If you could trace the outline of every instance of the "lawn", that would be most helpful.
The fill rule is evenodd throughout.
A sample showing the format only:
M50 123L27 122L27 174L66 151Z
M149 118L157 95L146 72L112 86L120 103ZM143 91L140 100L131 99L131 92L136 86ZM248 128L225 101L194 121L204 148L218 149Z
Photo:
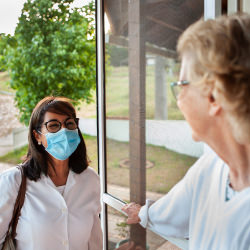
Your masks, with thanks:
M154 191L160 193L166 193L177 182L181 179L188 169L196 160L196 158L184 155L178 154L163 147L159 147L150 145L147 145L147 159L155 165L151 168L147 169L146 175L147 191ZM112 184L127 187L129 186L129 168L121 167L119 163L123 160L128 158L129 147L128 143L113 141L115 140L107 140L107 174L108 184ZM97 170L97 166L98 162L97 157L97 148L96 137L88 136L84 135L90 161L90 166ZM0 162L4 162L14 164L20 163L22 158L27 153L27 146L20 149L12 152L11 152L4 156L0 157Z
M107 117L112 118L123 118L127 119L129 114L129 78L128 67L124 66L118 67L112 67L108 67L109 71L106 75L106 111ZM154 87L155 89L154 83L155 79L154 74L154 66L147 66L146 69L146 119L154 119L154 110L155 106ZM169 83L177 79L177 76L171 76L167 75L166 83L167 85L168 115L168 119L173 120L183 120L184 118L177 106L176 101L172 95ZM92 104L88 104L82 103L78 112L80 117L91 118L96 117L96 110L95 95L93 91L94 102Z
M109 67L109 71L107 75L106 86L106 109L108 117L123 117L128 118L129 110L129 78L128 67L124 66L120 67ZM155 87L154 66L147 66L146 69L146 119L154 119L155 97L154 98ZM168 119L177 120L184 119L176 104L176 102L171 92L169 83L177 79L176 77L167 75L167 82L166 80L167 88L168 112Z

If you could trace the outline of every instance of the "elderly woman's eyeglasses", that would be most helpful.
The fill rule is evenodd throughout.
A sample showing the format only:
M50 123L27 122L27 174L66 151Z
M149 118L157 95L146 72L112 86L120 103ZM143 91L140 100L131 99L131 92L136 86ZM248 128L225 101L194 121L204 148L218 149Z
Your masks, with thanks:
M78 126L79 118L68 118L62 123L59 121L55 119L47 121L48 122L43 123L43 125L45 125L48 132L52 133L56 133L57 132L62 128L62 124L64 124L65 128L66 128L70 130L74 130L78 128Z
M173 82L170 84L172 92L175 98L177 99L181 91L182 86L188 85L191 82L184 80L181 81Z

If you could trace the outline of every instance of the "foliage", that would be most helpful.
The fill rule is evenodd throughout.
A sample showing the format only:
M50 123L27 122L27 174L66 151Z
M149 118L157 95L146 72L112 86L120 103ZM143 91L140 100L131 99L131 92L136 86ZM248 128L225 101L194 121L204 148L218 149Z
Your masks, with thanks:
M11 37L10 35L6 35L3 33L1 33L0 36L0 72L8 70L7 69L7 67L5 58L6 50L8 42L8 39L12 38Z
M16 90L16 95L15 99L21 115L21 121L27 125L32 111L37 102L44 97L49 95L53 95L57 96L62 95L72 99L77 106L82 101L91 102L92 98L92 91L95 87L95 47L94 24L94 3L92 2L80 8L76 8L70 7L74 0L28 0L24 5L19 22L15 31L15 40L9 43L8 62L11 78L11 87Z

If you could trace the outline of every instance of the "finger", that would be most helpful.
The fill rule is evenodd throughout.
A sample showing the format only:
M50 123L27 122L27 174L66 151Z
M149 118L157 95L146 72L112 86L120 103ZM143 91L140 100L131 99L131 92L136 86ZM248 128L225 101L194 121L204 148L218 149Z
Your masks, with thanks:
M122 211L126 212L127 213L130 209L131 211L131 207L132 209L135 204L134 202L131 203L127 204L122 207Z

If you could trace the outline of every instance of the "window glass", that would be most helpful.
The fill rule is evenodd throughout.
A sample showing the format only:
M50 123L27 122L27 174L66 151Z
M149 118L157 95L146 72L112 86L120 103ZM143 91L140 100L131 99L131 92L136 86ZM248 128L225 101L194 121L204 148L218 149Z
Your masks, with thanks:
M142 203L147 199L157 200L169 191L185 174L189 168L203 152L203 144L194 142L191 135L191 131L179 109L170 88L170 82L177 81L180 65L176 51L176 45L178 38L185 28L203 16L203 1L191 0L172 0L168 1L152 0L143 1L113 0L104 0L105 20L105 72L106 82L105 86L106 102L107 189L110 194L127 202L138 200ZM131 230L126 223L126 217L112 208L108 208L108 229L109 249L113 249L117 243L130 238L143 237L143 230ZM147 230L146 237L149 249L157 249L169 243L159 236Z

